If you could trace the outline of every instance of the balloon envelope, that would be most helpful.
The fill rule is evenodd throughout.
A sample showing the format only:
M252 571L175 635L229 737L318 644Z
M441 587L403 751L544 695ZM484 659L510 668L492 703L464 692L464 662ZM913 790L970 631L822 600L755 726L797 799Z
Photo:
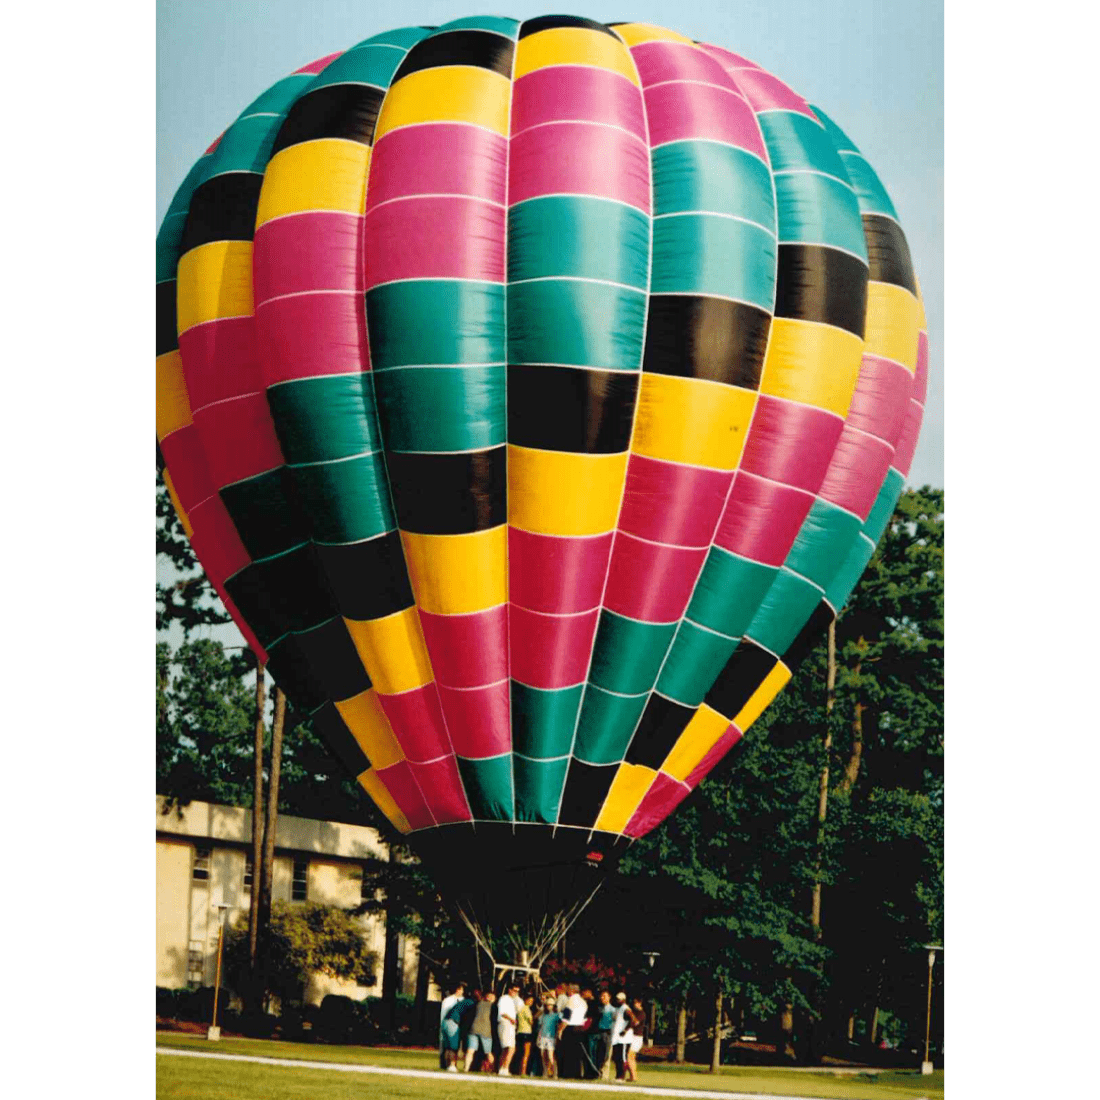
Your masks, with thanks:
M542 913L567 908L630 843L656 826L690 793L768 705L853 589L894 507L912 459L926 387L927 341L917 281L894 206L869 163L829 117L748 59L658 27L554 16L525 21L483 16L383 33L290 75L256 99L193 166L158 234L157 433L167 484L198 557L246 638L385 814L477 912Z

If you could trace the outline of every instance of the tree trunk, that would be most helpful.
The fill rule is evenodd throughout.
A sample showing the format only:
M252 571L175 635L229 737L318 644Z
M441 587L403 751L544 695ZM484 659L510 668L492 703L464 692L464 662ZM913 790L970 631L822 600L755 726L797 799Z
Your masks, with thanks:
M264 993L260 980L260 969L256 953L260 932L260 893L263 888L264 834L264 737L265 731L264 709L265 699L264 666L256 655L256 721L252 783L252 889L249 895L249 978L248 1003L245 1010L249 1015L259 1015L263 1010Z
M830 720L835 701L836 653L835 618L829 623L828 634L827 693L826 704L826 728L824 740L824 761L819 783L819 797L817 818L815 880L813 890L811 920L816 942L821 940L821 881L822 851L827 808L829 773L829 754L831 750L831 735Z
M715 1007L714 1034L710 1070L711 1074L717 1074L720 1068L721 1056L721 1034L723 1014L723 992L719 989L716 994Z
M418 943L417 972L414 1006L414 1017L417 1022L418 1030L423 1034L427 1035L429 1031L427 1024L427 1002L430 974L430 965L422 950L422 945Z
M862 716L866 705L857 700L854 705L854 714L851 726L852 734L852 742L851 753L842 778L837 788L838 793L845 793L851 789L858 778L861 762L863 743L863 731ZM858 677L861 667L861 662L857 662L853 673Z
M278 808L278 796L286 705L286 697L282 690L276 687L266 813L264 835L260 899L257 918L258 941L257 950L260 963L261 989L266 991L266 944L272 901L273 869Z
M382 997L385 1016L388 1020L388 1027L395 1031L397 1024L397 1011L398 933L396 929L396 922L391 920L387 911L382 982Z
M382 1000L383 1015L390 1030L396 1030L397 1023L398 970L403 968L398 957L399 937L397 911L397 901L393 887L388 885L386 891L386 902L381 996ZM402 862L403 851L397 844L390 848L389 858L391 862L398 863Z
M254 742L254 778L252 808L252 882L250 893L249 930L250 934L250 962L254 968L256 955L257 917L259 906L260 889L263 879L264 799L264 763L265 719L264 712L265 700L264 669L261 665L257 671L257 717Z
M836 622L835 616L828 626L828 643L825 718L825 733L823 743L823 762L819 782L819 795L816 825L814 882L811 905L811 923L815 942L820 943L823 937L821 920L822 898L822 870L829 783L829 766L832 743L831 728L831 717L835 704L836 660ZM812 1012L807 1020L808 1036L807 1053L811 1062L817 1058L818 1033L818 1022ZM811 992L811 999L818 1011L820 1010L820 981L823 975L819 975L814 988Z
M872 1008L868 1026L867 1040L873 1049L876 1045L878 1036L879 1006L883 991L886 960L882 958L876 974Z
M682 995L678 1009L677 1018L677 1032L675 1054L675 1063L684 1064L686 1056L687 1015L686 997Z
M780 1014L779 1029L779 1036L776 1049L777 1057L782 1063L794 1056L793 1038L794 1026L794 1011L793 1004L784 1004Z
M852 722L852 748L850 757L846 767L844 776L838 789L842 791L850 790L858 779L861 763L863 740L863 734L862 717L865 705L857 700L854 709L854 716Z

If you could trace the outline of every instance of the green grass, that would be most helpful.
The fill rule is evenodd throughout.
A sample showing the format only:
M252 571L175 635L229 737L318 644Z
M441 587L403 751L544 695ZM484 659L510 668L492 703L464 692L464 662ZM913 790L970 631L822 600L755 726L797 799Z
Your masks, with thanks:
M400 1100L562 1100L591 1100L593 1094L582 1086L575 1089L535 1090L498 1081L483 1086L443 1076L429 1080L371 1076L332 1071L160 1056L157 1060L157 1097L167 1100L201 1097L205 1100L346 1100L361 1100L366 1091ZM748 1092L769 1095L817 1097L829 1100L942 1100L945 1088L943 1071L924 1078L916 1070L844 1075L823 1071L809 1072L779 1068L725 1067L714 1077L702 1067L641 1064L639 1084L674 1088ZM225 1054L239 1054L295 1060L430 1070L437 1066L433 1053L374 1048L227 1038L214 1045L199 1036L157 1033L157 1046ZM624 1097L632 1095L624 1086Z

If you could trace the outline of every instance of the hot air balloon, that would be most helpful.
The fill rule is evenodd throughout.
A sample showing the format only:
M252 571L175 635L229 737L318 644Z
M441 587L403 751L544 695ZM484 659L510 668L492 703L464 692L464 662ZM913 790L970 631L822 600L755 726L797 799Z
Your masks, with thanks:
M480 15L433 28L403 27L301 68L256 98L194 165L166 213L157 241L157 434L165 481L199 560L250 645L397 830L406 835L476 932L507 922L537 966L627 847L670 815L767 707L856 585L896 504L913 455L926 390L927 340L919 288L895 208L870 164L832 119L751 60L656 26L553 15L526 21Z

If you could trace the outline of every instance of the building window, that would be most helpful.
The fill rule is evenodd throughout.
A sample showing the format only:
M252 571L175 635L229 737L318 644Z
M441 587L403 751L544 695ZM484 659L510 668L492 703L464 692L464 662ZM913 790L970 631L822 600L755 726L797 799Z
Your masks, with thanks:
M190 986L202 986L204 974L204 955L203 944L201 940L191 940L189 944L187 980Z
M304 901L307 897L308 860L295 860L293 864L293 872L291 898L295 901Z
M209 880L209 873L211 852L210 848L200 848L196 847L194 850L192 876L194 880Z
M246 853L245 862L245 867L243 879L243 888L244 892L250 892L252 887L253 879L253 858L251 853Z

